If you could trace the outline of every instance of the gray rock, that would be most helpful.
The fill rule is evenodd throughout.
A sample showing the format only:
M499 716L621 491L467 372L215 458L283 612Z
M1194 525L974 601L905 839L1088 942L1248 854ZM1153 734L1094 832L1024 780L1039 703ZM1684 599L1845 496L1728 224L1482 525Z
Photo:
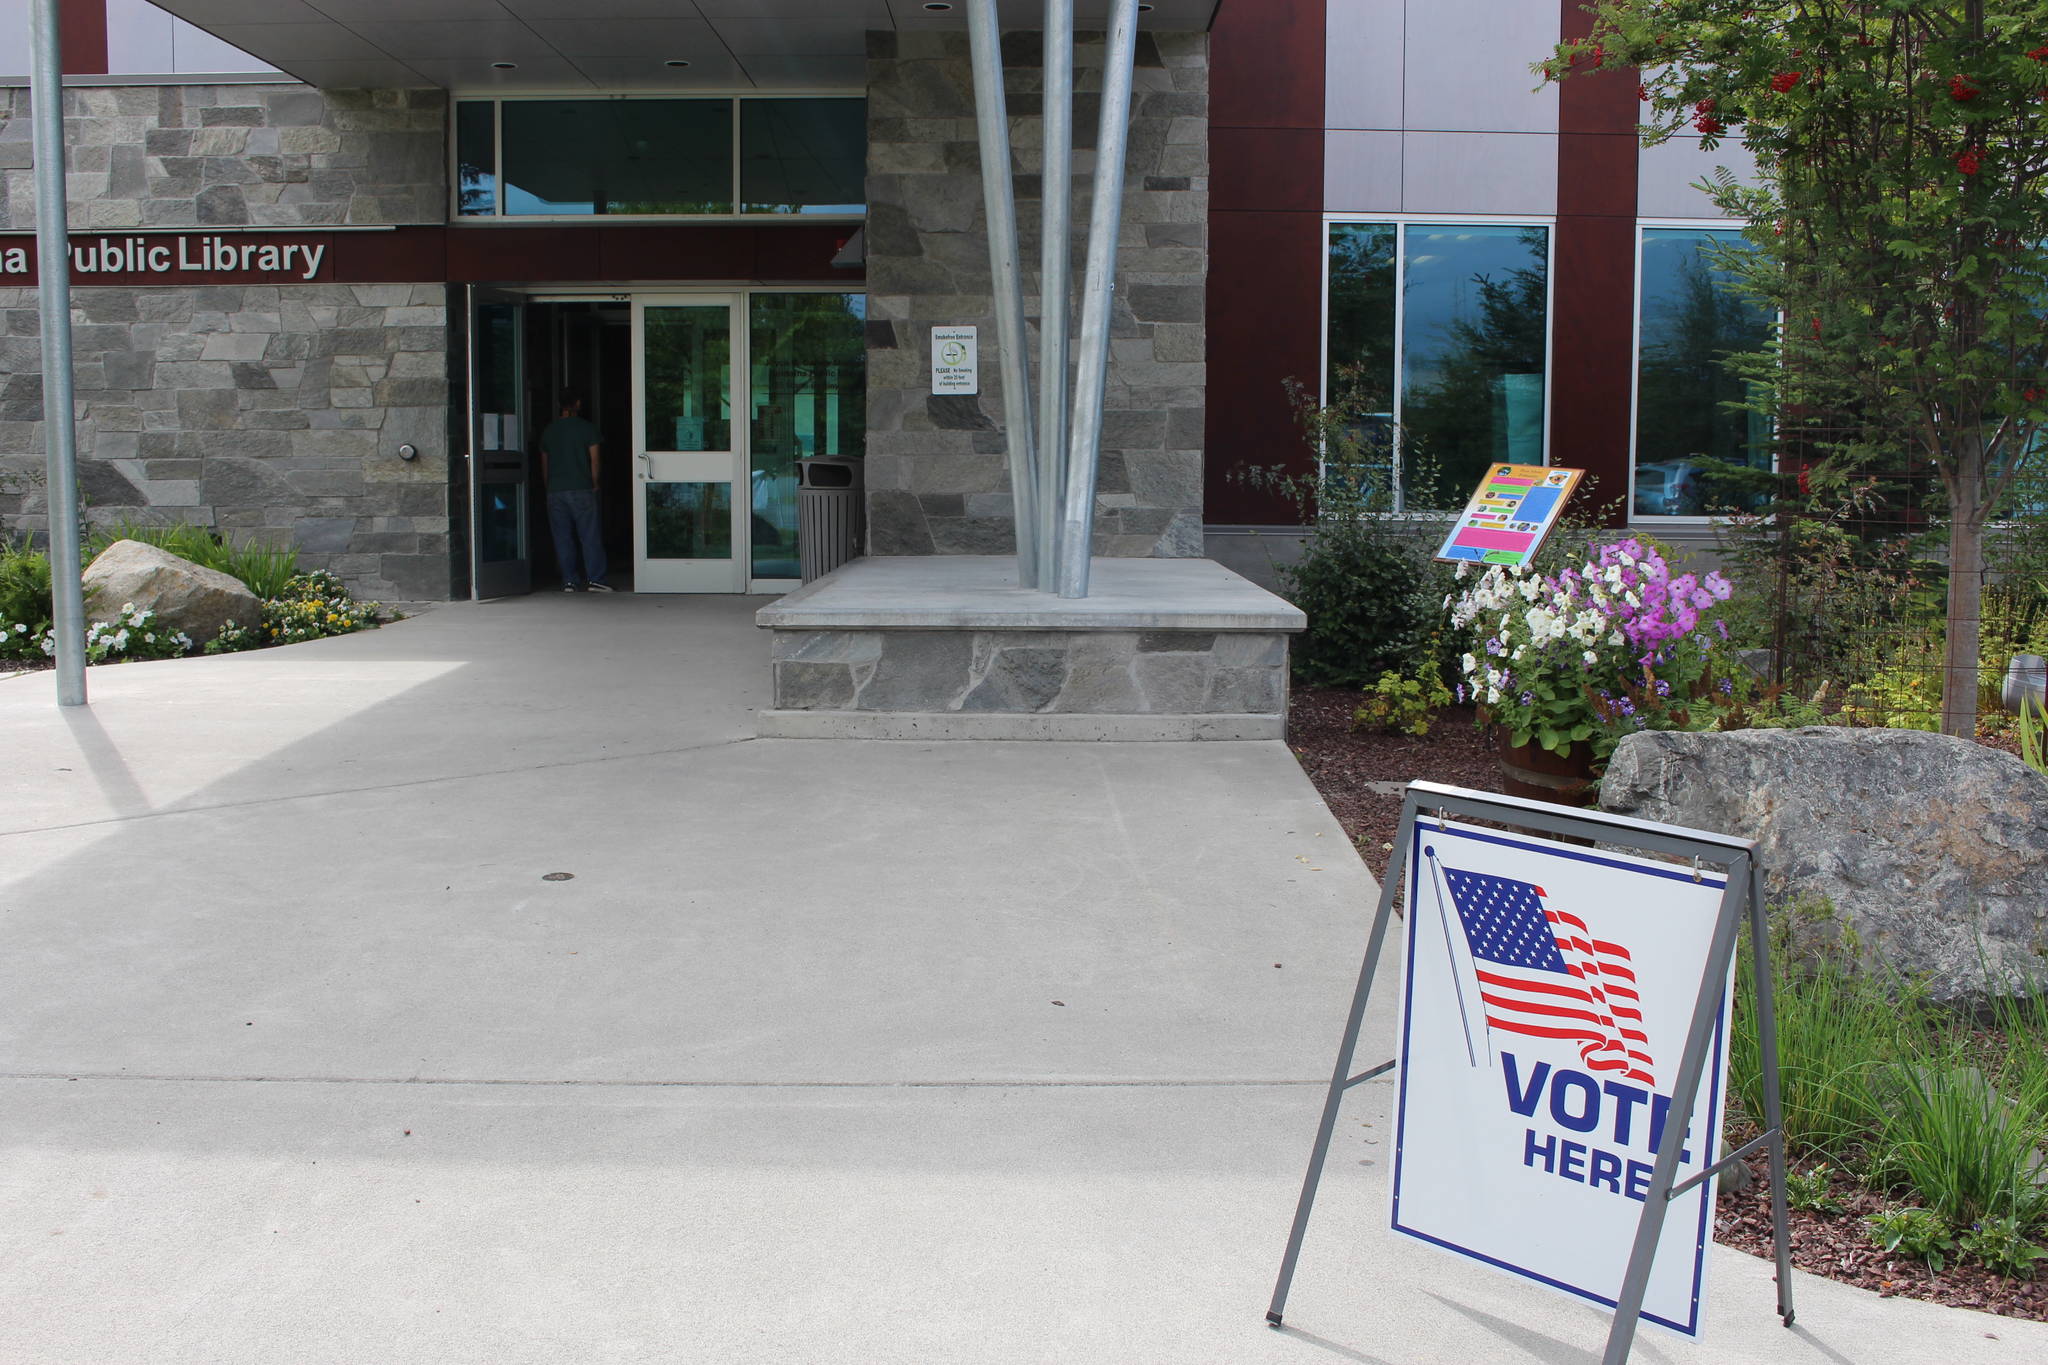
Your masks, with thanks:
M167 627L185 632L197 646L213 640L229 620L250 626L261 619L261 603L241 581L143 542L123 539L113 543L90 563L83 576L88 618L96 622L111 621L125 605L152 610Z
M1974 1004L2048 979L2048 779L2009 755L1963 740L1915 731L1812 727L1702 734L1650 732L1629 736L1617 747L1602 786L1601 807L1615 813L1756 839L1768 902L1801 909L1791 918L1795 938L1809 947L1834 942L1872 972L1894 970L1924 981L1933 999Z

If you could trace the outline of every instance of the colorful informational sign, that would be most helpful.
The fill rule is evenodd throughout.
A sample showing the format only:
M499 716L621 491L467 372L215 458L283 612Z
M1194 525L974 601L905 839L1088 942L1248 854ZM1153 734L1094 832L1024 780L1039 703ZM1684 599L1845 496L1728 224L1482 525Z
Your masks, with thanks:
M1618 1302L1723 901L1725 877L1688 867L1434 818L1415 819L1407 859L1407 927L1392 1218L1395 1231L1611 1308ZM1650 1273L1642 1318L1691 1337L1699 1333L1716 1182L1710 1178L1671 1201ZM1731 969L1719 986L1720 1006L1674 1185L1713 1162L1722 1121Z
M1439 561L1512 566L1527 564L1541 547L1583 474L1581 470L1527 465L1493 464L1436 555Z

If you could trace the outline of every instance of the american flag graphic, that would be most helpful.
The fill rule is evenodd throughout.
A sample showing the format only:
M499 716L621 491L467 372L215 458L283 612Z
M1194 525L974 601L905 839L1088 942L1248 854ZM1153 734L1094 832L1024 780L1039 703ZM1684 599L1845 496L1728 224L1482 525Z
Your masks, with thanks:
M1499 876L1461 871L1439 864L1467 937L1488 1027L1515 1034L1576 1041L1588 1071L1615 1074L1653 1088L1652 1065L1629 949L1594 937L1579 917L1544 905L1542 887Z

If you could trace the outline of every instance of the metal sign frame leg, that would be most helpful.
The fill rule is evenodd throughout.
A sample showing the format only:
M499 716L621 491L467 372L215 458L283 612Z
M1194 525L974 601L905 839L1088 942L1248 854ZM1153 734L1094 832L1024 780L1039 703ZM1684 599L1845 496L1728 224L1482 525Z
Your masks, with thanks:
M1393 900L1404 875L1408 840L1399 838L1381 885L1381 892L1360 976L1334 1066L1333 1073L1276 1285L1266 1317L1270 1327L1282 1327L1285 1307L1344 1094L1353 1086L1377 1077L1396 1066L1393 1059L1354 1077L1349 1074L1391 916ZM1405 833L1421 804L1411 794L1404 802L1399 829Z
M1777 1265L1778 1310L1785 1327L1793 1322L1789 1265L1789 1245L1784 1184L1784 1140L1779 1101L1774 1013L1772 1009L1766 916L1762 902L1760 873L1751 857L1743 856L1730 863L1721 911L1677 1075L1670 1113L1662 1136L1603 1357L1603 1365L1625 1365L1633 1345L1657 1245L1672 1200L1763 1146L1770 1148L1775 1256ZM1752 936L1752 970L1758 1003L1760 1061L1764 1084L1767 1130L1761 1137L1711 1163L1681 1184L1673 1184L1688 1131L1738 933L1745 918ZM1698 1139L1717 1149L1720 1133L1703 1133Z

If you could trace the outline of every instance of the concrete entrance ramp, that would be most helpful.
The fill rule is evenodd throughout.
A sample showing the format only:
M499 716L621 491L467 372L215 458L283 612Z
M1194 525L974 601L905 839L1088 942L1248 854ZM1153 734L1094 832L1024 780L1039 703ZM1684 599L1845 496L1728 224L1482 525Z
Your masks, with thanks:
M1281 744L872 743L749 739L769 669L753 600L562 596L443 609L374 633L247 656L94 669L91 712L59 715L47 674L0 683L0 1362L1133 1362L1594 1360L1604 1320L1594 1312L1396 1242L1383 1232L1387 1084L1364 1087L1347 1108L1283 1334L1262 1321L1371 907L1372 883ZM2048 1352L2048 1330L1800 1281L1801 1331L1776 1329L1762 1263L1720 1255L1713 1345L1643 1340L1642 1361L2036 1361Z

